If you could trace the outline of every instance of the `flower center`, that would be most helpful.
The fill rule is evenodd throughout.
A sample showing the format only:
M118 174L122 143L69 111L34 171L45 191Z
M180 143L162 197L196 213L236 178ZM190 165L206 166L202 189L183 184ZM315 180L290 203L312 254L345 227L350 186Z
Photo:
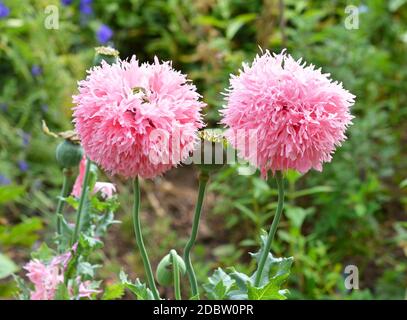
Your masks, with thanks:
M146 103L151 102L148 99L147 94L147 90L145 88L141 87L135 87L133 88L132 89L132 93L136 95L141 94L141 100L144 102L142 103Z

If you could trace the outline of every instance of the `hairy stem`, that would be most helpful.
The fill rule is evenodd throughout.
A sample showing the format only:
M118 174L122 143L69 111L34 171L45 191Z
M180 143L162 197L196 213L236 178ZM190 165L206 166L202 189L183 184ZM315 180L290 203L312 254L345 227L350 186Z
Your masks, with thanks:
M198 286L194 270L192 264L190 254L196 240L200 219L205 191L209 178L209 174L201 172L199 178L199 184L198 197L196 205L193 223L190 238L185 247L184 252L184 260L186 264L186 269L191 287L192 295L194 297L199 298Z
M86 164L85 173L82 185L81 195L77 211L75 228L72 237L71 242L71 246L75 244L78 239L79 233L81 228L84 205L88 195L89 174L90 170L91 162L87 157L86 159Z
M271 245L277 229L282 214L284 202L284 192L283 175L281 171L276 171L276 179L278 190L278 203L275 216L272 223L266 242L266 244L260 258L260 260L256 275L255 282L255 286L258 287L262 278L263 270L269 253L271 249Z
M152 291L155 300L160 300L159 294L157 289L155 283L150 261L145 247L142 235L140 220L139 211L140 213L140 190L139 179L140 178L136 177L133 182L134 190L134 198L133 219L133 223L137 245L140 251L143 263L147 276L149 286Z
M69 191L69 183L70 170L64 167L63 172L63 181L62 188L60 194L56 211L57 225L57 233L59 237L62 233L62 225L63 213L63 209L65 202L63 198L64 198L68 195Z
M180 283L180 273L178 261L176 252L173 250L171 250L170 255L171 253L171 257L173 268L173 273L174 291L176 300L182 300L181 294Z

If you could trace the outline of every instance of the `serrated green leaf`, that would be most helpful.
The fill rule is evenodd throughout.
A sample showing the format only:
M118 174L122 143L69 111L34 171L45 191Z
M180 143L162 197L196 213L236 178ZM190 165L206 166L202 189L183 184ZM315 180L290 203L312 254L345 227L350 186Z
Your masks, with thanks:
M275 258L269 251L263 270L259 286L255 286L255 282L258 269L250 276L244 273L239 272L231 267L228 275L220 269L217 274L209 279L209 284L205 285L205 289L208 293L208 297L214 299L219 296L233 300L243 300L252 299L256 300L281 299L286 299L284 294L288 291L281 289L281 285L286 281L290 273L291 266L293 261L293 257L285 258ZM261 237L261 246L259 251L251 254L258 264L265 246L267 239L267 235L264 231ZM228 279L228 290L224 291L225 284L220 279Z
M92 251L96 249L99 249L103 247L103 242L98 239L92 237L85 234L82 234L79 239L80 248L86 251Z
M53 249L49 248L47 244L44 241L37 250L31 253L31 256L33 259L37 259L41 261L46 262L50 261L55 255L55 251Z
M264 266L260 282L260 288L269 283L270 279L278 278L281 283L285 281L288 277L290 273L291 266L293 262L293 257L285 258L275 258L269 251L266 262ZM267 239L267 235L264 231L261 237L261 247L259 251L255 253L251 253L251 256L255 258L258 264L266 243ZM255 279L257 275L258 270L257 268L251 277L250 281L253 285Z
M248 287L248 299L251 300L283 300L287 299L285 295L282 293L286 292L284 290L280 290L280 285L279 283L274 281L275 280L271 280L268 284L261 288L259 288L252 286L249 282Z
M145 284L141 283L139 279L137 278L134 283L128 280L128 277L126 273L122 270L119 276L120 280L125 287L126 288L134 294L138 300L154 300L154 297L151 291Z
M235 279L236 284L239 289L244 290L247 288L247 283L251 281L250 277L247 275L243 273L238 272L234 269L232 267L232 273L231 271L230 276L234 281Z
M79 274L85 276L83 277L93 278L95 275L95 269L99 268L101 266L97 265L93 265L88 262L85 261L83 262L78 263L77 268L78 275Z
M124 294L125 287L124 284L120 283L116 283L106 287L105 291L102 297L102 300L111 300L120 299Z
M211 277L207 278L209 283L203 285L204 288L207 294L209 299L217 300L221 300L225 298L233 285L234 281L229 275L220 268L218 268Z
M61 235L56 238L58 242L60 250L65 251L70 249L70 243L72 236L74 230L72 226L68 224L64 217L61 217L61 222L62 226Z

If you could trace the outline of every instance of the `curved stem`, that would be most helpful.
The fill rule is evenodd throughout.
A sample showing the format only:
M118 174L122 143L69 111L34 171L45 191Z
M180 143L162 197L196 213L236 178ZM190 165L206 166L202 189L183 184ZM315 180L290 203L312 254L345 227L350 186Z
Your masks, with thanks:
M191 250L195 243L197 235L202 208L205 191L209 178L209 174L201 172L199 178L199 184L198 197L196 205L193 223L190 238L185 247L184 252L184 260L186 264L186 269L191 287L192 295L194 297L199 298L198 286L194 270L192 264L190 254Z
M133 223L136 239L137 245L140 251L143 263L147 276L149 286L152 291L155 300L160 300L159 294L155 284L154 278L151 266L146 249L144 243L142 235L140 220L139 211L140 213L140 191L139 180L137 176L133 181L134 189L134 200L133 219Z
M174 291L176 300L182 300L181 294L180 283L180 277L178 260L176 254L177 253L173 250L171 250L171 258L173 267L173 271Z
M269 253L271 249L271 245L279 223L282 214L284 202L284 194L283 175L281 171L276 171L276 179L278 190L278 203L275 216L272 223L266 242L264 249L261 255L259 265L256 274L255 282L255 286L258 287L262 278L263 270Z
M56 211L57 223L57 233L59 237L62 233L62 224L63 214L62 216L63 209L65 202L63 198L65 198L68 194L68 186L69 188L68 182L70 174L70 170L64 167L63 172L63 181L62 188L60 194Z
M81 222L83 210L84 205L87 198L88 191L89 175L90 168L91 164L91 162L87 157L86 159L86 164L85 173L82 185L81 196L79 202L76 219L76 222L74 232L72 236L71 242L71 246L75 244L78 239L79 234L81 227Z

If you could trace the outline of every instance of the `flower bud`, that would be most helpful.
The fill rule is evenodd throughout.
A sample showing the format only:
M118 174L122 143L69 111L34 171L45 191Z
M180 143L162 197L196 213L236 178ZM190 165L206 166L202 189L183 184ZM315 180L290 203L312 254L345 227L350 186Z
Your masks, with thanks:
M110 47L96 47L95 50L96 51L93 63L94 66L100 65L103 60L104 60L109 64L113 64L118 61L119 52L116 50Z
M76 144L68 140L65 140L59 144L56 149L56 159L59 165L63 168L70 168L79 165L83 155L83 151L82 147L78 144Z
M199 135L201 139L200 147L198 147L198 151L200 158L196 164L202 172L209 174L215 172L219 170L223 167L226 162L226 149L227 145L226 141L223 136L223 130L219 129L206 129L199 132Z
M173 281L173 267L171 253L169 253L160 261L157 267L156 273L156 277L157 281L160 285L167 286L168 286L172 285ZM171 252L173 252L175 257L176 257L181 274L185 274L186 270L186 267L184 262L182 258L177 254L175 250L171 250Z

